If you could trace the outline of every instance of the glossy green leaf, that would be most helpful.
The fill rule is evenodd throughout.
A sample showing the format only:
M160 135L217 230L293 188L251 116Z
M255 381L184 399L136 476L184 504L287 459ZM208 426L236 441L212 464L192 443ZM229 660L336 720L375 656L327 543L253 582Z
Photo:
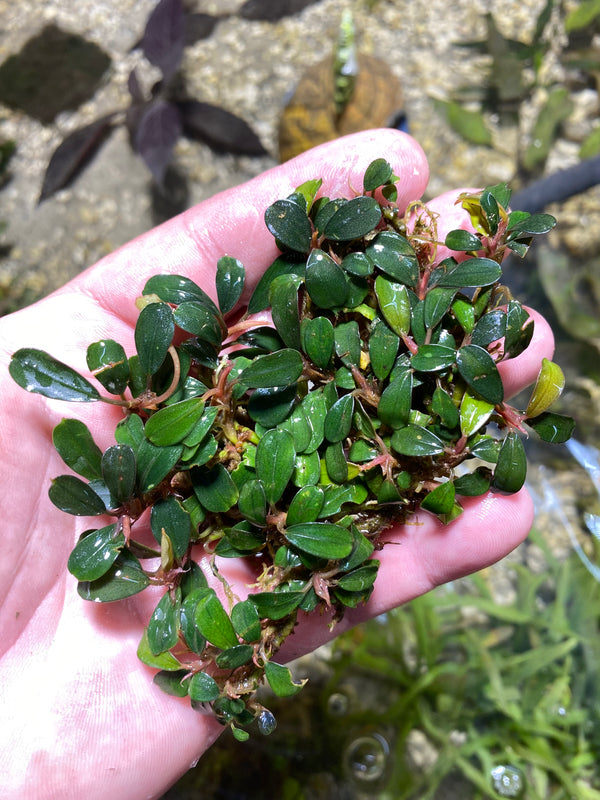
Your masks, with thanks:
M410 424L395 431L391 439L391 445L394 450L402 455L421 457L437 455L444 451L444 443L435 434L419 425Z
M179 627L185 642L192 651L197 654L202 654L206 646L206 639L201 633L196 624L195 617L196 608L199 601L208 595L212 591L205 586L197 588L185 594L179 609Z
M13 354L9 367L10 374L17 384L29 392L40 394L48 398L79 402L95 401L100 399L100 395L94 386L73 369L43 351L32 348L22 348Z
M411 287L414 287L419 276L419 268L416 253L406 238L393 232L385 231L378 234L365 250L365 254L376 266L390 277L401 283Z
M153 654L149 645L147 629L145 628L137 649L137 656L140 661L150 667L168 672L179 672L182 668L181 662L171 653L167 651L160 653L157 655Z
M490 463L496 463L497 461L501 442L493 437L488 435L483 436L477 436L475 441L470 446L471 453L477 457Z
M334 330L334 345L336 354L346 367L355 366L359 366L361 353L361 342L358 324L354 319L347 322L338 323Z
M341 265L345 272L354 277L369 277L373 272L374 268L373 264L363 252L349 252L343 259Z
M327 318L323 316L312 318L303 319L301 326L301 332L302 348L310 360L318 367L324 369L328 367L334 350L334 328L332 322Z
M475 323L475 312L472 304L464 298L458 296L452 304L452 310L456 318L467 335L473 331Z
M265 539L262 531L248 520L242 520L235 525L226 529L224 538L217 544L216 553L226 555L225 547L228 555L232 553L232 549L235 550L236 555L253 553L263 549L265 544Z
M204 508L215 513L227 512L238 500L239 492L228 471L222 464L218 463L209 469L201 468L193 470L192 478L194 493Z
M394 364L400 344L400 340L397 334L392 330L388 326L384 321L378 318L373 325L369 339L369 355L372 369L376 378L383 380L388 377Z
M525 350L529 344L533 334L534 324L526 309L517 301L511 300L508 304L506 311L507 317L504 347L505 351L505 357L515 357Z
M136 458L133 449L127 445L117 444L107 449L103 455L101 464L102 470L102 477L112 496L121 504L130 499L134 491L136 480Z
M166 357L168 349L172 342L174 331L173 313L167 303L151 303L142 309L137 320L135 331L135 342L141 368L146 375L152 375L158 371Z
M106 512L106 508L102 499L83 481L75 476L63 475L52 480L48 495L53 504L63 511L67 513L79 516L96 516Z
M326 238L336 241L350 241L364 236L376 227L381 219L381 209L378 202L373 198L365 196L359 196L350 200L339 208L328 221L323 232Z
M491 483L491 473L489 469L484 467L478 467L475 471L460 476L454 480L454 487L456 494L467 496L480 496L488 491Z
M118 528L115 523L98 530L94 530L84 534L70 554L67 565L70 572L80 581L93 581L99 578L108 571L125 545L125 538L122 532L117 533Z
M239 300L243 291L245 279L245 270L243 264L238 260L230 256L223 256L217 261L216 280L216 286L219 308L223 316L233 309Z
M188 696L189 675L189 671L185 669L181 669L171 672L166 670L162 670L153 676L153 683L159 687L163 692L171 696L180 697L184 697Z
M349 475L349 468L343 444L340 440L339 442L329 444L325 450L324 459L321 463L321 469L325 471L322 476L322 481L327 482L332 481L339 484L345 483L348 479Z
M293 409L296 398L297 384L293 383L287 386L255 389L250 396L247 408L249 416L254 420L266 428L271 428L283 423Z
M291 526L286 529L285 535L290 544L307 554L329 559L342 559L349 555L353 546L353 539L351 533L347 529L335 524L326 522L310 522Z
M331 199L323 197L316 203L312 214L315 227L319 234L323 234L325 228L329 221L333 216L348 200L343 198Z
M129 377L129 363L124 348L115 341L110 339L100 341L89 345L86 358L88 367L95 377L110 394L120 395L126 390Z
M261 439L256 450L256 473L264 488L266 498L268 503L276 503L281 497L289 481L294 470L296 454L292 435L288 431L280 429L270 429Z
M456 251L476 251L482 249L481 240L474 234L469 231L459 229L450 231L446 236L445 246L450 249Z
M497 489L509 493L514 493L520 490L525 483L527 468L527 460L523 443L515 431L511 431L502 442L493 475L493 486Z
M411 365L413 369L422 372L437 372L451 367L454 363L457 357L456 351L451 347L439 344L424 344L419 347L417 353L411 358Z
M292 434L296 453L303 453L309 446L312 439L312 428L306 416L304 409L301 405L296 405L283 422L278 425L279 428L286 430Z
M204 410L205 404L202 399L195 397L162 408L153 414L145 424L145 435L151 443L160 447L178 444L184 440L200 420Z
M343 440L349 435L352 424L352 418L354 410L354 399L351 393L343 396L333 404L327 412L324 424L324 434L326 439L331 442L338 442Z
M374 550L374 546L355 526L351 526L351 533L353 540L353 547L349 556L339 562L338 567L340 572L348 572L363 564L372 554Z
M153 612L147 627L148 644L151 652L156 655L169 650L177 644L179 631L178 618L180 599L180 590L173 597L168 590L158 603Z
M134 595L144 590L149 585L150 580L143 570L138 559L126 550L122 550L119 554L109 570L99 579L92 581L82 581L78 583L78 593L83 599L98 602L110 602L123 599ZM161 664L158 668L166 668Z
M202 635L212 644L224 650L238 645L239 642L229 616L213 590L198 601L195 612L195 622Z
M263 592L251 595L249 599L256 607L260 619L264 619L279 620L293 613L298 607L304 596L304 593L300 591L290 591L288 592Z
M291 250L302 253L307 253L310 247L312 232L311 224L304 209L292 200L282 199L268 207L265 213L265 222L268 229L277 240L283 245Z
M532 214L515 221L511 214L509 221L508 229L511 234L516 233L533 235L534 234L543 234L547 233L555 227L557 223L556 218L549 214L541 213L537 214Z
M502 273L502 268L497 262L487 258L472 258L464 261L448 269L438 268L434 274L437 278L436 285L440 287L467 288L485 287L498 281Z
M455 294L455 290L440 287L436 287L429 290L425 298L424 306L423 319L424 323L427 328L434 328L443 318L449 309Z
M261 480L254 479L246 482L240 489L238 504L238 508L243 517L257 525L264 525L266 521L267 504L265 491Z
M150 295L155 294L166 303L177 305L189 301L199 301L218 315L218 308L214 302L197 284L187 277L173 274L153 275L147 282L143 290L143 295Z
M248 312L253 314L263 310L269 306L269 289L272 282L278 275L294 273L304 278L305 260L298 260L299 255L281 255L270 265L260 278L252 295L248 303Z
M296 188L295 193L301 195L304 199L308 212L310 210L315 199L316 195L323 183L322 178L312 179L305 182Z
M345 504L352 504L358 506L362 506L368 495L368 490L363 484L357 483L346 483L345 485L339 486L329 485L324 487L325 501L319 515L320 519L326 519L340 512L342 508Z
M338 580L338 586L346 591L355 592L362 592L373 587L378 572L379 564L379 560L371 560L365 565L353 570L342 576Z
M296 487L301 487L307 485L313 485L317 483L320 477L321 470L320 467L320 458L318 452L314 451L310 453L299 454L296 456L294 470L292 477L292 481Z
M145 494L160 484L175 466L181 455L183 449L182 445L175 445L166 447L158 447L144 439L137 452L137 480L139 493Z
M236 669L241 666L250 662L254 652L252 645L246 644L239 644L224 651L217 656L215 660L216 666L221 669L232 670Z
M459 424L459 412L454 402L447 392L437 386L433 393L432 399L431 409L434 414L438 415L443 426L449 429L456 428Z
M172 544L174 554L177 559L181 559L187 551L191 535L191 519L189 514L175 496L170 496L153 503L150 519L152 533L157 542L161 543L163 532L168 536Z
M324 503L325 496L322 488L313 485L309 485L300 489L294 496L291 501L287 512L286 523L289 527L298 524L317 521Z
M299 276L292 274L287 274L275 278L271 284L269 292L269 299L271 306L271 313L274 325L284 345L291 348L300 349L300 322L298 289L302 281Z
M571 436L575 427L575 422L572 418L551 412L543 412L534 418L525 420L526 424L534 430L542 440L551 443L565 443Z
M458 371L470 387L485 400L496 405L502 402L504 398L504 391L500 375L493 359L485 349L476 345L466 345L458 349L456 360Z
M84 423L74 419L63 419L54 429L52 433L53 444L66 465L81 476L90 480L101 477L101 466L102 452L95 442L89 430Z
M412 400L413 378L411 370L405 369L396 376L388 385L383 392L380 398L377 411L378 418L385 424L395 429L400 428L408 423Z
M391 165L383 158L378 158L369 164L365 172L363 180L363 188L365 192L373 191L392 180L394 176Z
M136 414L130 414L119 422L115 430L115 438L118 444L127 444L137 453L141 443L145 440L144 431L144 424L140 416Z
M306 288L313 302L320 308L328 309L343 306L349 291L348 280L342 267L323 251L318 249L313 249L308 258L306 265L305 280Z
M250 388L263 388L287 386L297 381L302 373L303 367L302 357L299 352L293 349L284 349L258 357L242 370L240 381Z
M217 682L209 675L202 672L195 672L192 676L189 682L188 689L188 693L191 700L198 703L208 703L217 699L220 695L220 691Z
M543 358L541 367L525 413L528 418L532 418L538 416L549 408L558 398L562 392L565 384L565 379L564 374L559 366L555 363L546 358Z
M504 309L495 309L481 316L474 328L471 338L471 344L475 344L485 348L492 343L498 341L504 337L506 333L507 316Z
M465 436L469 437L485 425L493 412L495 405L465 392L461 401L460 410L460 421L461 431Z
M288 697L297 694L302 688L306 682L306 679L299 683L295 683L292 678L289 668L271 661L267 661L265 665L265 676L271 689L277 697Z
M421 508L429 511L435 514L442 515L449 514L454 506L455 494L455 487L451 480L441 484L427 494L421 503Z
M233 607L231 613L231 621L238 636L246 642L255 642L259 640L261 635L261 631L260 618L255 604L250 599L236 603Z
M223 331L219 317L202 303L197 301L187 301L176 307L172 313L175 322L179 328L218 348L221 344L223 337Z
M327 411L327 405L321 389L309 393L302 401L301 406L305 414L306 419L311 429L311 439L307 447L304 448L304 452L308 454L312 453L322 444L324 437L324 422Z
M375 281L375 291L381 311L387 323L394 332L399 335L408 333L410 329L411 312L408 292L405 285L393 281L382 275L378 275Z

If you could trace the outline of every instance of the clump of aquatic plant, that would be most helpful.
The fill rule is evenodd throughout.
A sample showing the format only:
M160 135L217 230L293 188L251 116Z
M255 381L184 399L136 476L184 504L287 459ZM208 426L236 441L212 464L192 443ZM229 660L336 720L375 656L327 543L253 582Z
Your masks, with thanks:
M520 434L533 429L544 441L563 442L571 433L573 421L548 410L564 384L560 367L545 359L527 408L522 412L507 403L497 364L520 354L529 344L534 326L526 310L501 285L501 262L508 249L524 256L534 234L545 233L556 223L550 215L507 211L511 192L502 184L458 199L471 217L473 232L454 230L438 243L435 214L417 201L403 215L395 205L397 178L385 159L377 159L365 172L362 192L350 199L319 197L321 179L312 179L266 209L265 222L282 252L258 282L245 310L239 308L245 281L245 267L231 255L223 255L216 267L216 303L191 279L171 274L151 277L137 301L136 354L128 356L120 343L107 339L89 345L86 364L103 389L43 351L29 348L14 353L10 374L26 390L69 401L106 402L124 408L112 445L102 453L84 423L66 418L54 429L53 442L63 460L75 473L55 477L48 493L53 503L66 513L102 518L103 524L84 532L67 562L84 600L114 602L155 586L165 588L137 650L142 662L159 670L154 680L167 692L189 697L194 707L210 710L242 740L253 722L265 733L273 729L274 718L255 696L264 680L278 696L294 695L301 687L275 656L302 614L329 611L333 623L370 597L380 562L372 556L385 545L385 530L421 510L449 523L462 514L460 499L492 491L517 492L525 482L526 460ZM245 559L256 568L256 580L247 599L239 599L218 569L217 557ZM206 554L223 588L221 597L210 587L199 563ZM137 525L143 531L148 519L156 543L151 547L135 538ZM436 256L440 243L456 253L439 261Z

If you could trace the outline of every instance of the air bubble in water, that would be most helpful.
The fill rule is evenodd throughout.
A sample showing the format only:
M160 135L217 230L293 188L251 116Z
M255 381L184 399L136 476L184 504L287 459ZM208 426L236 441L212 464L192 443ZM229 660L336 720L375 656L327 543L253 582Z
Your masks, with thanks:
M347 747L344 756L346 767L351 776L358 782L372 782L381 778L385 772L389 755L389 745L385 738L379 733L375 733L354 739Z
M257 722L260 733L264 735L269 735L276 729L277 725L276 719L272 713L265 709L259 714Z
M491 770L492 783L493 787L501 797L512 798L518 798L522 797L525 789L525 782L523 774L518 768L506 765L500 765Z

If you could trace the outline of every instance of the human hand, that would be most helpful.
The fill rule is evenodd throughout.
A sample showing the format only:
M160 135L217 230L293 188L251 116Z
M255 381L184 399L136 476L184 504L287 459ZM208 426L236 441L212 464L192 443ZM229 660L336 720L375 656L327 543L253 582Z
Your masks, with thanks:
M61 514L46 497L50 479L66 470L51 443L51 431L65 414L86 422L102 450L111 445L120 410L101 403L66 405L26 394L10 380L6 367L12 353L21 347L40 347L84 373L87 342L112 337L133 353L136 310L132 302L151 275L164 271L187 275L211 294L217 258L227 253L243 261L250 289L277 254L276 247L262 220L265 207L309 178L323 176L323 192L334 197L350 193L352 185L360 186L365 167L383 154L400 176L399 206L421 196L428 178L425 156L409 136L390 130L355 135L320 147L241 186L213 198L118 250L44 301L0 321L0 434L3 446L0 480L4 488L0 602L0 701L3 712L0 754L1 796L26 800L119 797L133 799L160 796L211 744L223 728L211 718L199 715L186 701L167 696L152 684L152 671L136 659L137 644L156 600L151 590L115 604L84 603L76 593L75 579L66 572L67 558L87 520ZM386 540L398 544L384 548L376 587L367 606L349 611L335 633L424 593L439 584L484 567L506 555L526 536L532 522L532 504L525 490L509 497L491 493L464 501L465 513L447 527L425 512L409 524L386 532ZM552 338L547 324L537 316L533 342L520 357L500 365L507 396L535 380L542 357L551 357ZM304 620L286 644L284 654L288 659L310 651L332 636L324 620ZM465 214L453 204L458 190L428 204L440 213L439 238L448 230L466 226ZM245 564L228 563L221 570L240 595L253 578Z

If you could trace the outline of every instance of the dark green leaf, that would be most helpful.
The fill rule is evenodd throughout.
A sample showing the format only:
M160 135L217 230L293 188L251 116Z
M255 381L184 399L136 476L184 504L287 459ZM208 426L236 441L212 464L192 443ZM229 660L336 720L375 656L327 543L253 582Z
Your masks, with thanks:
M342 397L334 403L328 411L325 419L324 428L324 432L325 438L331 442L338 442L343 440L349 435L352 423L352 418L354 410L354 400L353 395L349 394Z
M394 279L408 286L414 286L419 276L419 268L416 253L406 238L393 232L384 231L378 235L365 250L367 257L381 270Z
M232 670L250 662L254 652L252 645L246 644L239 644L229 648L218 655L215 660L216 666L221 669Z
M327 485L324 490L325 496L325 501L319 515L320 519L326 519L339 512L344 504L349 503L353 504L357 506L362 506L368 495L368 490L364 485L357 483L348 483L342 486Z
M475 313L473 305L464 298L459 297L452 303L452 310L456 318L463 329L467 334L472 332L475 322Z
M296 453L303 453L309 446L312 439L312 428L301 405L296 405L286 419L277 426L280 428L286 430L292 434Z
M109 602L123 599L139 593L149 585L150 581L137 559L126 550L122 550L110 569L100 578L91 582L83 581L78 584L78 593L83 599L98 602Z
M480 239L474 234L468 231L459 229L448 232L445 241L445 246L450 249L456 251L476 251L482 249L482 245Z
M397 452L403 455L421 457L437 455L444 451L444 443L434 434L421 426L412 424L395 431L391 440L391 446Z
M565 443L571 436L575 427L575 422L572 418L551 412L545 412L534 418L525 420L526 424L534 430L543 441L554 443Z
M361 342L358 324L354 319L348 322L338 323L334 330L334 342L335 352L346 367L355 366L359 366L361 353Z
M503 338L506 332L506 327L507 317L504 309L499 308L483 315L478 321L472 333L471 343L484 347Z
M341 265L345 272L356 277L369 277L373 272L374 267L372 263L363 252L351 252L344 257Z
M188 695L189 671L184 669L171 672L163 670L154 676L153 681L164 693L177 697L185 697Z
M309 392L303 400L301 406L303 410L307 421L311 429L311 438L309 443L304 449L303 453L310 454L317 450L323 441L324 437L324 422L327 411L327 405L324 397L322 391L317 391Z
M334 350L334 330L333 325L327 317L320 316L313 318L308 318L303 320L301 326L301 331L302 347L308 358L312 360L317 367L324 369L328 367Z
M275 663L271 661L267 661L265 665L265 675L272 691L279 697L286 697L295 695L302 688L306 680L294 684L289 668Z
M175 322L179 328L218 348L221 344L223 337L223 331L219 317L202 303L197 301L187 301L180 304L172 313Z
M248 598L256 607L259 617L263 619L279 620L293 613L298 607L304 596L304 593L299 591L290 591L288 592L264 592L252 595Z
M257 357L241 372L240 381L250 388L259 388L282 387L296 382L302 373L303 367L302 357L299 352L293 349L285 349Z
M380 420L385 424L395 429L400 428L407 424L411 408L412 398L413 376L411 370L405 369L396 376L387 386L380 397L377 413Z
M341 559L347 557L353 549L353 537L347 529L335 524L326 522L311 522L294 525L286 529L285 536L292 545L305 553L328 559Z
M264 525L266 521L266 514L267 508L265 491L263 485L260 480L253 479L246 482L241 486L238 502L238 508L240 512L246 519L255 524L260 525Z
M52 435L53 444L66 465L83 477L89 480L101 477L101 466L102 452L94 441L90 432L84 423L74 419L63 419L54 429Z
M136 460L134 452L128 445L117 444L107 449L102 457L102 477L112 496L121 504L130 499L134 490L136 479Z
M80 581L93 581L99 578L108 571L125 545L125 538L122 532L117 533L117 525L113 524L98 530L94 530L84 534L70 554L67 565L70 572Z
M301 487L307 485L314 485L319 481L321 468L319 455L317 451L309 453L299 454L296 458L294 471L292 477L292 481L296 487Z
M244 287L245 277L245 270L243 264L238 260L230 256L223 256L217 261L216 282L216 286L218 301L221 313L224 315L231 311L240 299Z
M256 450L256 470L257 478L262 482L268 504L272 504L277 502L281 497L291 477L294 470L296 454L292 435L288 431L281 429L270 429L261 439Z
M429 511L435 514L445 515L450 513L454 505L455 495L455 488L453 482L449 481L443 483L428 493L421 503L421 508Z
M37 393L49 398L76 402L95 401L101 399L98 391L84 378L74 370L43 351L32 348L23 348L13 354L9 367L10 374L17 384L29 392Z
M195 622L202 635L212 644L224 650L239 645L238 638L228 615L215 592L211 591L197 603L195 614Z
M211 590L205 587L199 587L184 594L184 599L180 606L179 615L179 626L186 643L191 650L198 654L202 654L206 645L206 639L200 632L195 621L195 613L198 602L209 594Z
M229 473L223 465L219 463L209 469L202 468L193 470L192 478L194 491L196 496L204 508L210 511L218 513L228 511L236 502L239 495L238 490Z
M462 475L454 480L454 486L456 494L467 496L479 496L487 492L490 486L491 480L491 473L489 469L483 467L479 467L473 472Z
M188 689L188 693L192 701L199 703L211 702L217 699L221 693L215 680L208 674L201 672L195 672L192 676L189 682Z
M365 172L363 180L363 187L365 192L373 191L391 181L394 177L391 165L383 158L379 158L370 163Z
M348 202L346 199L340 198L334 200L330 200L327 198L321 198L315 205L313 211L314 225L320 235L322 234L329 221L333 216L342 206Z
M348 464L342 441L327 445L325 452L325 466L327 475L331 481L340 484L345 483L348 479Z
M269 297L273 322L282 341L286 347L300 350L300 323L298 290L302 281L299 276L291 274L275 277L271 284L269 292Z
M161 653L157 655L153 654L149 646L147 629L145 628L137 650L137 656L141 662L153 668L159 669L170 672L179 672L182 668L182 664L171 652L167 651Z
M504 345L506 357L515 357L525 350L529 344L533 335L534 325L532 319L526 309L517 301L511 300L508 304L506 311L506 326L505 341Z
M180 590L176 593L178 597L172 597L168 590L156 606L147 627L148 644L152 653L156 655L169 650L177 644L178 638L178 617L180 601Z
M181 343L178 349L184 352L200 364L213 370L217 368L219 362L217 349L207 341L196 338L190 338Z
M448 393L437 386L432 395L432 409L433 413L439 416L442 423L447 429L452 429L458 426L460 421L459 412L454 402Z
M487 189L482 192L480 201L481 203L481 207L486 217L491 235L494 236L497 232L500 218L499 208L495 196Z
M325 226L323 233L329 239L336 241L350 241L364 236L377 226L381 218L381 209L378 202L374 198L363 196L359 196L350 200L334 213Z
M106 390L112 394L119 395L123 393L127 387L129 376L129 363L124 348L114 340L103 340L89 345L87 352L87 364L97 380L103 385Z
M445 270L441 266L436 269L433 274L437 286L442 287L465 288L472 288L488 286L498 281L502 273L502 268L497 262L487 258L471 258Z
M233 607L231 613L231 621L238 636L246 642L255 642L259 640L261 635L261 628L259 615L255 605L250 599L236 603Z
M338 582L338 586L346 591L355 592L362 592L372 587L377 576L379 561L373 560L364 565L351 571L339 578Z
M151 303L142 309L137 321L135 331L135 342L141 368L148 375L152 375L159 370L167 354L168 349L172 342L174 327L173 314L170 307L165 303Z
M141 494L145 494L160 484L175 466L183 451L183 445L178 445L163 447L158 447L144 439L137 452L137 475L138 489Z
M460 410L460 424L462 433L468 437L480 429L489 419L494 409L494 404L473 396L469 392L465 392L461 401Z
M348 280L342 267L323 251L318 249L312 249L306 264L305 281L307 290L313 302L321 308L327 309L343 306L349 292Z
M145 440L144 433L144 425L141 417L136 414L130 414L119 422L115 430L115 438L118 444L127 444L137 453L141 443Z
M245 519L232 527L226 529L225 534L225 539L220 541L215 551L219 554L221 545L233 548L237 554L246 554L256 552L264 548L265 542L264 536L261 530Z
M268 229L277 240L283 245L291 250L302 253L309 253L312 234L312 228L305 209L293 201L284 199L277 201L266 209L265 216L265 222Z
M166 303L170 303L176 305L188 301L197 301L202 303L214 312L212 313L218 314L219 310L211 298L195 283L190 279L186 277L178 275L164 274L166 275L156 275L150 278L143 289L143 295L150 295L155 294Z
M163 531L169 538L172 544L174 554L176 559L181 559L187 551L191 535L191 519L189 514L173 495L156 502L152 507L150 520L152 532L156 541L160 544L162 540Z
M202 417L205 405L203 400L195 397L165 407L157 411L147 421L145 427L145 435L152 444L161 447L178 444L185 439Z
M460 374L471 388L485 400L496 405L502 402L504 398L504 391L500 375L493 359L485 349L476 345L465 345L457 351L456 363Z
M424 344L419 347L417 353L411 358L411 365L413 369L423 372L432 372L444 370L452 366L457 358L457 353L453 348L438 344Z
M325 497L323 490L319 486L309 485L302 488L295 494L290 503L287 513L286 524L291 526L302 523L313 522L317 520L323 506Z
M383 380L387 378L394 364L395 360L400 344L400 340L396 333L393 332L384 321L378 318L373 325L369 339L369 352L371 367L376 378Z
M543 234L547 233L555 227L557 221L551 214L540 214L527 215L527 217L510 224L510 219L508 229L512 235L514 233L537 234Z
M284 422L292 410L296 398L297 384L293 383L288 386L255 389L250 396L247 408L251 418L266 428L274 427Z
M511 431L504 440L501 446L493 476L493 486L497 489L509 493L514 493L520 490L525 482L527 467L525 450L521 440L515 431Z
M455 290L440 287L436 287L429 290L425 298L423 322L427 328L434 328L442 319L450 307L455 294Z
M353 540L353 548L349 556L343 560L338 565L340 572L346 572L352 570L361 565L370 557L374 550L374 546L355 526L351 526L351 533Z
M277 275L290 274L297 274L303 278L305 269L305 260L299 261L297 256L286 255L282 255L275 260L268 268L261 277L248 303L248 312L253 314L263 310L269 306L269 289L272 282Z
M382 275L378 275L375 281L375 291L381 311L390 328L398 335L406 334L410 329L411 313L409 296L406 286L400 283L394 282Z
M64 512L79 516L94 516L102 514L107 510L103 501L87 484L75 476L63 475L53 479L48 495L54 505Z

